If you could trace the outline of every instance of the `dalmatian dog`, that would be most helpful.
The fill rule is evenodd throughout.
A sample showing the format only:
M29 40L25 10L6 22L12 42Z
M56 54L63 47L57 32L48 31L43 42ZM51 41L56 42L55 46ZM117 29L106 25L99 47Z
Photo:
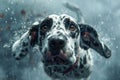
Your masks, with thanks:
M21 59L31 52L31 51L36 44L37 46L38 44L40 53L42 56L41 62L43 63L44 70L49 77L53 80L80 80L82 79L87 80L92 70L92 65L93 65L92 61L92 57L89 50L90 48L96 51L102 56L106 58L109 58L111 55L111 50L104 44L100 41L97 33L95 29L90 25L83 23L79 22L74 18L66 14L58 15L52 14L54 15L50 15L44 19L45 20L35 22L32 26L27 32L23 34L21 38L14 43L12 47L13 55L16 59L16 60L20 60Z

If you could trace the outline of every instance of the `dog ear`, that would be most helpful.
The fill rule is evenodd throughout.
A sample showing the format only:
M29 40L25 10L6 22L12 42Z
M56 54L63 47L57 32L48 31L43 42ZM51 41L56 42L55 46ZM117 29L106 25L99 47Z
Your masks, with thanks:
M109 58L111 55L111 50L104 44L99 40L99 37L96 30L92 27L90 25L84 24L79 24L80 30L80 37L81 35L80 42L80 46L86 50L90 48L91 48L96 51L102 56L106 58Z
M29 31L30 39L31 37L30 42L31 46L33 46L38 43L38 30L40 26L41 25L37 22L35 22L32 26L30 30Z
M31 47L29 46L31 46L30 43L29 35L29 31L26 32L20 37L21 38L16 41L15 42L12 46L12 53L16 60L19 60L27 55Z
M33 25L30 30L24 33L19 40L18 40L13 44L12 49L13 56L14 56L16 60L19 60L27 55L32 48L37 42L38 36L38 32L39 24L33 24Z

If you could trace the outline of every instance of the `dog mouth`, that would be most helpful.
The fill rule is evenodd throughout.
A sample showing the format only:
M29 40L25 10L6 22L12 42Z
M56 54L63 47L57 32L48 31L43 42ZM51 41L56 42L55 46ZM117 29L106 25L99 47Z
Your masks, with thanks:
M62 50L58 51L53 51L55 52L51 51L46 51L45 55L44 56L44 61L46 64L47 65L68 65L70 63L68 59L68 56L66 52Z

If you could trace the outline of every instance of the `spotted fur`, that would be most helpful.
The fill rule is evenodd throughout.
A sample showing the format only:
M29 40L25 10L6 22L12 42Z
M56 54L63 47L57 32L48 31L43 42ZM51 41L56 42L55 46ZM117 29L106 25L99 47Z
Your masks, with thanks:
M46 18L41 22L35 22L32 26L30 30L23 34L23 35L19 40L14 43L12 48L14 57L18 60L25 56L35 45L37 45L39 46L40 54L42 54L42 61L44 65L44 69L47 75L51 77L52 79L69 80L73 80L88 79L89 76L91 72L93 63L92 62L92 57L90 53L89 48L92 48L98 52L102 53L102 57L104 53L103 54L104 49L104 45L101 44L101 42L95 42L101 46L100 47L93 44L91 43L96 41L97 40L98 40L97 32L92 30L90 32L83 27L88 25L77 24L79 23L73 18L72 17L65 14L61 14L63 15L51 15ZM88 42L87 43L84 41L83 36L85 31L86 31L93 35L94 37L94 41L89 41L87 38ZM51 39L62 40L62 42L61 43L55 42L57 43L56 44L53 43L52 44L52 47L51 45L50 43ZM71 70L70 70L66 73L64 73L69 67L75 64L75 62L77 65ZM59 49L55 47L60 47L61 44L65 44ZM88 28L91 29L91 28L92 27ZM60 45L55 45L57 44L58 44ZM98 49L95 48L99 47L98 48ZM78 60L77 64L76 62ZM92 44L87 44L90 43ZM54 44L54 48L53 45ZM91 33L92 32L94 33ZM64 43L63 42L64 40Z

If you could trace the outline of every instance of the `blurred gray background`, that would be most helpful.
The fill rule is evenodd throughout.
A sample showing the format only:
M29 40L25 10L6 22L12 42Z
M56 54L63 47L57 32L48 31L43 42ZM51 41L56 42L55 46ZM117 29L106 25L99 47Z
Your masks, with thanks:
M50 80L50 78L45 74L43 70L42 63L40 63L40 59L39 55L41 55L36 50L34 54L30 54L26 57L20 61L16 61L12 55L11 48L12 45L15 40L19 39L22 34L28 29L33 22L39 19L41 19L51 14L67 14L72 16L76 18L75 14L64 7L63 8L62 2L67 1L76 4L81 10L83 14L86 23L90 24L91 25L96 29L99 34L100 38L103 42L109 46L112 51L112 57L108 59L106 59L99 55L99 54L92 50L91 49L94 61L93 71L91 75L90 74L91 78L90 80L120 80L120 60L119 62L120 56L120 48L119 50L120 44L120 0L59 0L10 0L0 0L0 80Z

